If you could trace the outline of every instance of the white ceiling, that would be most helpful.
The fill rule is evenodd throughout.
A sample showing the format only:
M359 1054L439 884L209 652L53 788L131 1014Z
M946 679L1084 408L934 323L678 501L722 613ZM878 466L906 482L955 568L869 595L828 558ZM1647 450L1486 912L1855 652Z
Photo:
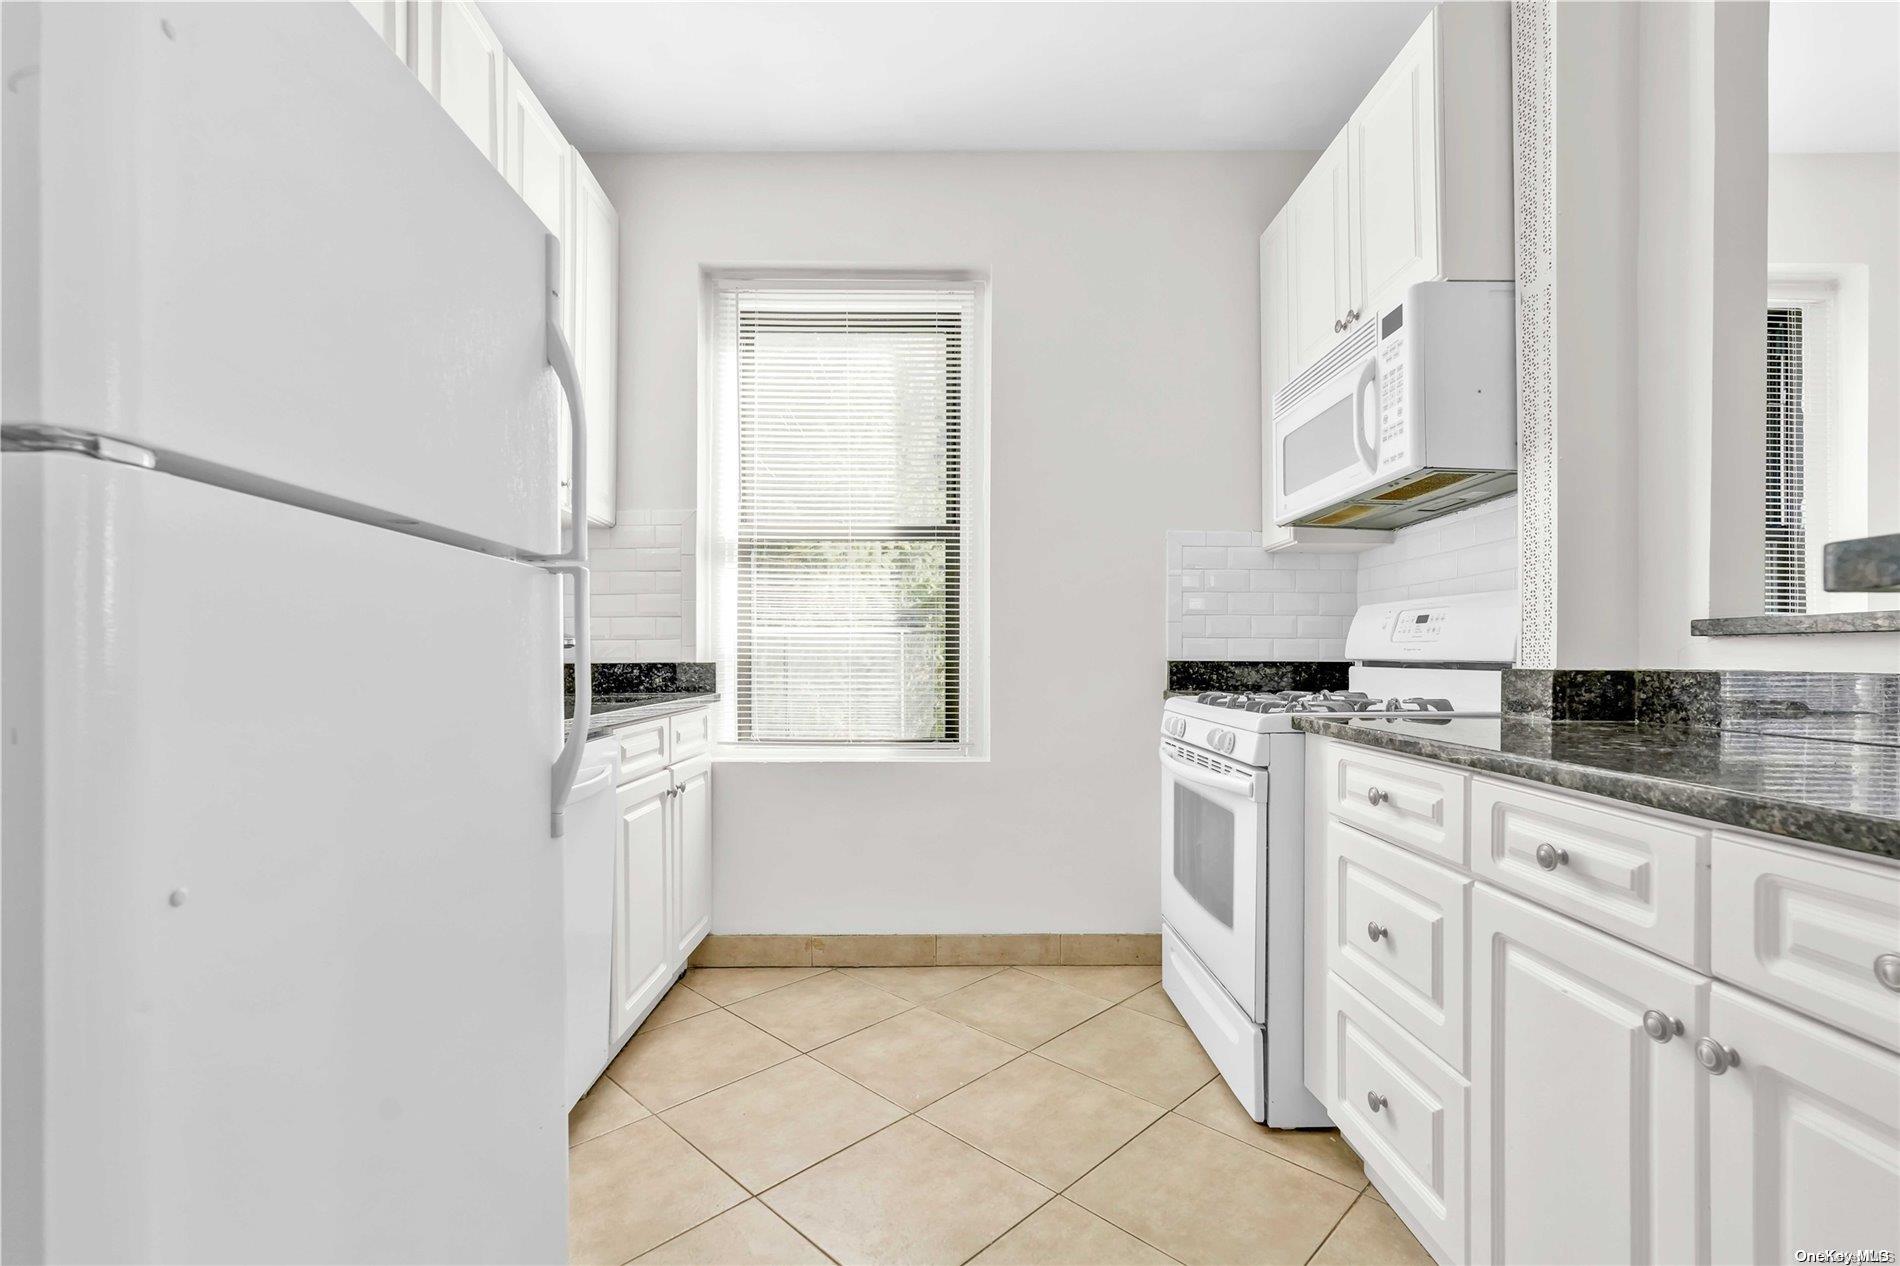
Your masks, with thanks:
M1427 3L537 3L485 0L483 11L559 126L585 151L1196 150L1323 148L1431 6Z
M1770 150L1776 152L1900 152L1900 4L1888 2L1842 3L1825 0L1779 1L1770 5L1769 69L1770 79Z

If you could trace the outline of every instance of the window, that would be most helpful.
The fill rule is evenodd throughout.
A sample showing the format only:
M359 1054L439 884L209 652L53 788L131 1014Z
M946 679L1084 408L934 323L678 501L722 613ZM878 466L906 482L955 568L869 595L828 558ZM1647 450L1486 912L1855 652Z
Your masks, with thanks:
M721 741L762 754L798 756L953 757L979 754L982 689L982 381L978 283L883 279L787 280L719 278L711 281L707 387L713 579L712 629L722 691Z
M1770 614L1795 614L1868 609L1865 595L1827 593L1823 583L1825 544L1867 533L1869 481L1864 401L1842 392L1844 356L1848 365L1864 364L1864 343L1840 278L1805 269L1798 275L1771 265L1769 301L1766 308L1763 611Z
M1766 373L1766 427L1764 579L1764 612L1771 614L1801 614L1807 611L1807 548L1803 512L1805 496L1805 467L1803 377L1803 310L1798 306L1771 306L1767 313Z

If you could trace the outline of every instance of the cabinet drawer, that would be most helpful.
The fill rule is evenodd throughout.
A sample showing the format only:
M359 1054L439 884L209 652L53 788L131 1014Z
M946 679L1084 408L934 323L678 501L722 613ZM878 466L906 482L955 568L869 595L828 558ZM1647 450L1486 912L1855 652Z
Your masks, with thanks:
M1335 974L1328 981L1332 1058L1328 1108L1337 1126L1394 1204L1409 1214L1414 1229L1430 1240L1438 1260L1464 1261L1466 1242L1467 1083L1403 1033Z
M1795 851L1718 834L1711 850L1711 964L1714 975L1894 1050L1900 1050L1900 869L1806 855Z
M678 714L669 718L670 748L670 760L675 763L706 751L711 747L710 729L711 709L701 709Z
M669 732L668 717L630 726L614 731L620 750L620 781L623 785L662 768L670 763L668 737Z
M1707 926L1706 877L1708 833L1659 819L1478 777L1472 784L1472 871L1478 876L1688 966L1700 968L1706 963Z
M1328 812L1389 841L1425 852L1461 866L1465 864L1465 812L1466 776L1450 767L1393 757L1348 744L1328 745L1325 801Z
M1338 821L1327 823L1327 965L1454 1069L1464 1070L1466 1053L1467 915L1470 880L1446 868L1376 840Z

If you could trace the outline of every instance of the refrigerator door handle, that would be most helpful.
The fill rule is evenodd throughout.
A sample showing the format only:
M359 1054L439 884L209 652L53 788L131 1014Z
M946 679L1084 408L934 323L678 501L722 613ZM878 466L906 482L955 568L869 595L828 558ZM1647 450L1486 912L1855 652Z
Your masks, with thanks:
M562 255L558 238L547 235L547 356L569 404L570 522L563 554L538 560L545 571L571 577L574 594L575 647L574 664L574 711L562 750L550 769L551 836L560 837L564 832L564 815L574 784L591 720L590 577L587 534L584 517L587 503L587 435L582 397L572 351L561 327Z

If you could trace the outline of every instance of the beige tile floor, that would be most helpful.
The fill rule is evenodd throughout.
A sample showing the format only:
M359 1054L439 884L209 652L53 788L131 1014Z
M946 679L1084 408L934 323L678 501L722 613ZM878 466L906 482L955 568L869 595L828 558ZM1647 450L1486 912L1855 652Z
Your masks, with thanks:
M1072 1263L1076 1266L1275 1263L1424 1264L1431 1260L1368 1183L1358 1160L1334 1132L1269 1131L1246 1118L1159 987L1157 967L763 968L693 969L676 985L570 1117L570 1259L587 1264L897 1263L933 1266Z

